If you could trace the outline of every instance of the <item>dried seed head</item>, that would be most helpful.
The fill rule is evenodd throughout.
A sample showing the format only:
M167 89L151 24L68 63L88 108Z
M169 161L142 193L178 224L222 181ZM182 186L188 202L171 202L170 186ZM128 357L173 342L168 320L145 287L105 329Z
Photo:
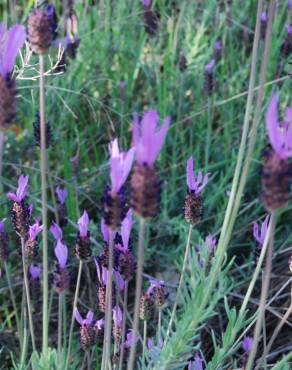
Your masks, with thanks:
M16 113L16 101L15 97L16 93L16 88L15 81L11 78L9 74L4 77L0 74L0 128L3 129L8 127L14 121Z
M291 165L287 159L281 159L277 153L271 150L266 156L263 167L262 174L262 198L265 208L270 212L280 208L287 206L290 196L291 169Z
M80 235L80 233L79 231L76 240L75 251L76 257L80 260L84 262L88 262L90 260L91 256L91 246L90 237L90 233L88 230L87 234L88 235L84 237Z
M154 301L157 307L158 306L160 308L163 306L166 300L168 294L167 293L165 287L165 285L159 285L161 286L154 287L153 291L154 297Z
M193 191L188 191L188 193L185 199L184 211L185 219L190 223L194 225L195 224L201 220L203 212L203 209L202 202L200 194L197 194Z
M159 22L159 14L151 9L152 8L144 8L144 12L143 14L145 30L151 37L155 36L158 30Z
M150 218L154 217L158 214L159 208L160 197L161 189L160 182L155 168L147 165L142 165L136 164L133 170L133 174L131 180L131 197L130 202L131 206L136 214L140 217L146 218Z
M14 202L12 208L11 213L11 217L12 223L16 233L25 239L27 235L29 229L30 213L30 209L27 203L23 200L20 202Z
M129 281L133 278L136 266L135 260L134 256L130 250L125 250L127 251L122 251L119 255L118 268L120 273L124 279L124 280Z
M98 307L99 311L103 312L104 313L106 309L106 286L102 285L99 284L97 288L97 295Z
M125 192L123 188L117 193L112 193L109 187L106 187L103 198L103 217L106 225L113 230L120 226L122 220L125 218L127 210L126 207L126 199Z
M2 222L0 222L0 261L5 262L7 261L8 255L8 236L4 228L4 223Z
M59 293L65 292L69 290L70 280L70 275L67 269L65 268L60 268L59 265L58 265L54 274L54 282L53 282L55 290Z
M35 53L39 54L43 54L47 53L52 43L54 35L54 31L52 27L52 24L48 15L46 11L43 11L39 9L34 9L30 14L28 20L28 37L30 44L31 48Z
M95 344L96 340L96 333L93 325L88 325L90 326L81 326L80 329L80 343L83 350L85 351L89 349Z
M145 293L141 295L140 301L139 316L141 320L147 321L147 320L151 319L152 315L153 315L154 303L151 296L149 294Z
M33 127L35 142L38 147L40 147L41 143L40 132L40 118L39 111L38 113L37 111L35 120L33 124ZM50 148L49 147L51 144L52 138L52 134L51 127L49 122L46 122L45 126L46 136L46 148Z

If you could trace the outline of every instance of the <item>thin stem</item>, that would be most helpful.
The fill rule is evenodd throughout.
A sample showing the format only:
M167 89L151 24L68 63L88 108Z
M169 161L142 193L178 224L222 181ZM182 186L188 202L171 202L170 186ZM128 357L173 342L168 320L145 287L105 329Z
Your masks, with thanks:
M212 131L213 107L213 97L209 95L207 105L208 105L207 114L207 133L205 149L205 167L207 168L208 166L210 153L211 139Z
M2 178L3 160L4 147L5 141L5 134L4 130L0 130L0 193L2 194Z
M161 308L159 308L158 315L158 343L160 343L161 339L161 332L162 316L162 312Z
M42 214L42 220L43 230L42 234L43 266L43 296L42 325L43 323L42 338L43 341L42 346L42 350L44 358L47 358L48 354L48 243L47 236L48 232L47 219L47 185L46 180L47 164L46 141L45 118L45 86L44 63L44 55L39 55L39 61L40 75L39 82L40 104L40 143L41 171L41 192Z
M61 355L62 341L62 303L63 297L62 299L63 294L61 293L59 293L58 300L58 351L59 359L61 359Z
M77 306L78 297L79 295L80 283L82 271L83 262L80 259L79 264L77 279L75 293L74 297L72 314L71 319L70 329L69 334L68 347L66 361L65 370L67 370L69 365L70 356L72 339L73 334L74 320L74 311Z
M262 284L261 295L259 307L259 311L253 337L253 344L249 355L248 360L246 367L246 370L251 370L253 366L254 361L256 354L262 328L263 320L265 309L266 301L268 293L269 286L271 273L273 252L274 238L275 229L276 221L276 216L274 211L271 216L270 224L271 230L271 236L267 252L266 263L263 275L264 276Z
M143 341L142 358L142 369L146 368L145 367L145 358L146 348L147 332L147 320L144 320L143 325Z
M63 348L66 348L67 346L67 318L66 301L66 297L65 293L63 294L62 295L62 301L63 319Z
M30 299L29 284L27 274L27 268L25 258L25 250L24 245L25 243L23 238L21 238L22 256L23 273L24 277L24 281L26 297L27 308L28 314L30 331L33 350L34 351L36 351L35 340L33 323L32 316L31 300Z
M122 370L124 355L124 346L126 330L126 324L127 310L128 292L128 281L126 281L125 284L124 294L123 301L123 307L122 328L120 352L119 365L119 370Z
M139 319L139 311L140 301L142 286L143 276L144 254L144 242L145 224L145 220L142 218L140 218L139 230L138 251L138 263L136 275L136 285L135 296L134 317L133 328L132 345L130 351L128 366L128 370L133 370L134 366L136 351L138 333Z
M23 296L23 343L21 355L21 361L20 359L21 364L20 368L23 369L25 369L25 363L27 352L28 344L28 340L27 321L27 316L26 297L24 293Z
M268 343L261 357L258 362L257 366L256 366L255 370L259 369L262 361L266 359L267 355L269 352L274 342L280 331L283 326L287 321L292 312L292 285L291 287L291 302L289 307L285 314L282 318L273 332L273 334Z
M166 343L170 333L178 304L179 300L179 297L183 282L188 260L190 249L190 243L192 234L193 226L191 223L189 226L188 236L187 239L185 252L182 269L177 291L175 302L173 308L170 319L165 338L164 343L165 344Z
M8 267L7 262L4 262L5 272L7 280L9 290L12 303L15 314L16 324L19 338L20 348L22 353L22 345L21 328L21 324L20 319L18 313L17 306L14 293L12 287L9 270Z
M114 235L111 229L109 237L109 253L108 272L108 276L106 290L106 302L105 325L105 329L103 351L101 370L105 370L108 365L110 360L111 344L111 338L112 316L112 293L113 271L113 245L114 241L113 239Z

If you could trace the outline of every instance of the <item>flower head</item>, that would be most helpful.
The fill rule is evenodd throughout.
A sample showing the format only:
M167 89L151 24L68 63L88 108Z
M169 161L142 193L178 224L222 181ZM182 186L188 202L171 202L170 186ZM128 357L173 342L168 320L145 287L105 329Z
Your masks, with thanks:
M130 208L125 218L122 222L121 227L121 234L123 245L123 250L126 251L129 249L129 244L130 234L133 226L133 222L132 218L133 212Z
M209 253L213 253L215 249L216 243L216 238L215 238L210 234L206 237L205 242L205 244L208 249L208 251Z
M125 283L119 271L115 270L113 270L113 271L115 277L115 281L119 291L121 292L123 291L125 287Z
M186 170L187 174L187 185L189 190L194 192L197 195L201 193L207 184L209 178L209 174L207 174L203 177L202 171L199 171L198 175L197 180L195 180L193 166L194 166L193 159L194 158L190 157L187 162Z
M196 355L194 360L189 362L188 366L188 370L203 370L203 360L197 355Z
M150 8L151 6L152 0L141 0L142 6L145 8Z
M151 296L156 288L161 289L159 288L163 288L165 287L165 283L162 279L161 281L150 280L150 286L147 291L147 293L150 297Z
M278 100L276 95L273 95L267 111L266 118L266 125L268 132L270 142L274 150L279 156L282 159L286 159L292 156L292 107L287 108L285 113L284 122L278 122Z
M136 148L136 158L139 165L147 164L148 166L152 166L162 148L169 127L170 121L170 116L164 119L162 127L158 129L157 125L159 117L157 111L149 111L144 114L140 126L139 124L139 119L137 113L134 114L133 138L133 142Z
M12 201L20 203L25 197L27 193L29 186L28 182L29 178L29 176L27 176L21 175L18 180L18 187L16 193L16 194L11 192L7 194L7 197Z
M51 232L53 236L56 241L61 240L62 240L62 236L63 236L62 230L57 223L54 222L52 226L50 228L50 232Z
M254 222L253 225L253 235L257 242L262 245L264 244L265 239L268 228L269 220L269 215L267 215L263 223L262 224L260 234L259 231L259 226L257 222Z
M250 351L252 347L253 341L253 339L251 337L247 336L245 336L242 343L242 347L244 351L244 352L248 354Z
M102 265L98 262L96 258L94 258L95 263L97 271L98 280L101 285L106 286L107 284L108 274L108 270Z
M19 51L23 46L26 39L26 34L25 27L21 25L13 25L8 31L4 24L0 22L0 73L4 78L8 74L12 72L15 63L16 57Z
M103 329L104 327L104 319L99 319L101 320L97 320L94 326L95 326L95 328L99 331Z
M91 325L93 321L93 312L91 310L87 312L86 319L83 319L78 310L76 306L74 309L74 317L79 324L83 327L87 327L91 326Z
M205 71L207 74L211 74L215 65L215 59L212 59L205 67Z
M122 312L119 306L115 306L112 311L113 317L113 319L115 327L121 327L122 325L123 318L122 316Z
M221 41L216 41L214 45L214 49L218 51L221 51L222 49L222 45Z
M29 238L31 241L35 241L37 236L43 229L43 225L40 225L39 220L36 220L35 224L34 224L31 226L29 226Z
M109 146L110 158L110 171L111 185L112 185L111 189L113 193L118 193L126 181L131 169L134 157L135 148L131 148L128 152L121 152L119 149L118 142L117 138L111 142Z
M84 238L85 237L87 237L88 231L89 219L88 215L86 211L84 211L83 215L79 218L78 222L79 228L80 236Z
M261 21L263 22L267 22L268 20L268 16L266 12L262 12L261 15Z
M68 193L66 188L62 189L58 186L56 189L57 196L58 200L59 203L63 205L65 203Z
M32 264L29 266L29 270L30 274L32 280L36 280L40 278L41 270L41 268Z
M68 249L66 245L62 243L60 239L57 242L57 244L54 250L56 258L57 258L60 268L64 269L66 266L67 261L68 257Z

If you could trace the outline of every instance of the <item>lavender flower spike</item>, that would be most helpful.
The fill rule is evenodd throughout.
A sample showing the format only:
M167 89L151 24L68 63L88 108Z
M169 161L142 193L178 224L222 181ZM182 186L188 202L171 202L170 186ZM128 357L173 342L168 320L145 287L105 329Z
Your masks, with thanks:
M58 186L56 189L56 191L59 203L63 205L65 203L68 193L66 188L62 189Z
M214 252L216 244L216 238L214 238L211 234L207 236L205 240L205 244L207 247L210 254L212 254Z
M199 171L198 175L197 180L195 180L193 168L194 165L192 156L190 157L187 162L186 170L187 174L187 183L189 191L193 192L197 195L201 193L207 184L209 178L209 174L206 174L203 179L203 175L201 171Z
M25 176L21 175L18 180L18 187L16 193L17 194L10 192L6 195L9 199L15 202L21 203L21 202L25 197L29 187L28 180L29 180L29 176Z
M39 220L36 220L35 224L34 224L31 226L29 226L29 240L31 241L35 241L37 236L43 229L43 225L41 225L39 224Z
M4 24L0 22L0 74L4 77L12 72L15 62L16 57L19 51L24 44L26 38L26 34L25 27L21 25L13 25L8 31Z
M212 59L205 67L205 71L206 73L211 74L215 65L215 59Z
M115 306L112 311L113 317L113 319L115 327L121 327L122 325L122 312L119 306Z
M121 228L121 233L123 244L123 250L128 250L130 234L133 226L133 222L132 218L133 212L130 208L129 211L127 213L126 218L122 221Z
M203 360L197 355L196 355L194 360L189 362L188 366L188 370L203 370Z
M63 269L67 266L66 265L68 257L68 249L66 245L61 242L61 240L59 240L58 239L57 244L54 250L56 258L57 258L59 265L60 268Z
M113 193L118 193L125 182L130 172L134 158L135 148L130 149L128 152L120 152L117 139L116 139L111 142L109 146L110 158L110 176L112 185L111 189Z
M83 215L79 218L78 223L79 227L80 237L84 237L83 238L87 237L88 231L89 219L88 215L86 211L84 211Z
M252 347L253 341L253 339L251 337L247 336L245 336L243 340L242 345L244 351L247 355L249 353Z
M86 327L91 326L91 325L93 321L93 313L90 309L87 314L86 319L83 319L78 310L76 306L74 309L74 317L78 323L79 323L81 327Z
M29 269L30 275L32 280L36 280L40 278L41 270L41 268L37 266L34 266L33 264L31 265L30 265Z
M278 100L276 95L273 95L269 106L267 111L266 120L266 125L268 132L270 142L274 150L278 155L282 159L286 159L292 156L292 106L286 109L285 117L285 121L280 123L278 120Z
M144 114L140 126L137 113L134 114L133 138L133 142L136 147L136 159L139 165L143 165L146 164L151 167L156 159L162 147L169 127L170 121L170 117L166 117L160 130L157 127L159 117L157 111L149 111Z
M268 228L269 220L269 215L267 215L263 223L262 224L260 234L259 231L259 226L257 222L254 222L253 225L253 235L257 242L261 245L265 244L264 243L264 242Z
M58 224L54 223L53 224L50 228L50 232L51 232L53 236L56 241L61 240L62 240L63 235L62 230L59 226Z

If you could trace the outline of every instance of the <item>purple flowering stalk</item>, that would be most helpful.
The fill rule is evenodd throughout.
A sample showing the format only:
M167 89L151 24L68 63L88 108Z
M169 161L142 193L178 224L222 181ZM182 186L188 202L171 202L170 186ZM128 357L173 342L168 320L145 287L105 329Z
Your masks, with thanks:
M203 361L199 355L196 355L193 361L192 359L188 364L188 370L202 370L204 369L203 365Z
M153 217L158 213L159 183L157 175L154 167L154 163L163 146L170 122L170 117L165 118L160 129L158 127L159 114L155 111L147 111L144 115L139 125L139 119L137 114L134 115L133 140L136 150L136 164L131 181L132 192L131 205L136 215L140 218L139 223L138 255L137 258L138 262L136 274L136 284L133 329L133 346L131 347L128 365L128 370L133 370L134 366L138 333L139 317L139 310L142 287L144 258L144 245L145 219Z

